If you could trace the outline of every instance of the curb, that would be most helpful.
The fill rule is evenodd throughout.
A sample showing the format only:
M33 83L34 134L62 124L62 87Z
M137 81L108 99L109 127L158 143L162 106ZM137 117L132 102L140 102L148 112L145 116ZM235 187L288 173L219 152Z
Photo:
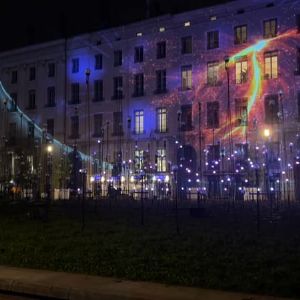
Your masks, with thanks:
M41 270L25 269L0 266L0 293L13 294L21 296L31 296L36 298L40 297L46 300L144 300L289 300L284 298L280 298L231 292L227 292L197 288L176 286L169 286L157 283L128 281L111 278L59 272Z

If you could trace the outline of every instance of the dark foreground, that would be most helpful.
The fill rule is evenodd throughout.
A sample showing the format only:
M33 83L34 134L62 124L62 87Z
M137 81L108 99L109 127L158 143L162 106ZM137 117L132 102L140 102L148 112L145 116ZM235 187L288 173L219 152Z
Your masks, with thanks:
M300 207L297 203L281 204L270 210L270 206L260 203L258 219L256 202L243 204L223 203L201 203L198 210L190 211L191 204L186 205L179 202L178 221L179 235L176 228L176 213L173 202L145 202L142 212L140 202L110 201L83 203L73 203L69 202L52 204L45 215L45 207L16 202L10 203L2 200L0 210L0 265L7 265L116 277L134 280L143 280L182 285L292 297L300 297Z

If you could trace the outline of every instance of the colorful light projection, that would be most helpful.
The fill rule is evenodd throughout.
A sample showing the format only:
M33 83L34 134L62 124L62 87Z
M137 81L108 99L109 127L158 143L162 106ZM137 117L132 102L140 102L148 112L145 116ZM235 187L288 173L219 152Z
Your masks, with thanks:
M252 68L252 74L248 77L250 78L250 82L248 90L245 94L245 96L248 100L247 107L248 117L249 119L254 115L258 113L255 106L256 103L260 98L264 92L264 87L266 86L262 71L263 67L260 62L258 56L261 51L264 50L274 42L278 40L282 40L288 38L298 35L297 30L290 30L290 31L269 39L259 41L255 44L251 46L246 48L239 52L231 56L229 63L230 67L234 67L236 60L241 57L247 56L251 56ZM236 136L240 134L246 136L247 126L238 126L233 129L232 132ZM224 135L224 139L228 138L229 134L228 132ZM227 126L229 124L225 124L221 129Z

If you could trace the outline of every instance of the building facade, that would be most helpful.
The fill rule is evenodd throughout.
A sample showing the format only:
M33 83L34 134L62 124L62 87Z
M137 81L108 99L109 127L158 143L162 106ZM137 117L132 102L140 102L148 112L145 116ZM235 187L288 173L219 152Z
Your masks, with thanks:
M174 192L173 184L180 190L196 189L214 195L224 194L233 189L235 195L242 194L254 187L264 192L290 190L289 197L294 198L294 180L298 173L300 102L300 5L298 1L281 1L253 0L246 4L243 0L174 15L167 15L123 26L0 53L0 79L15 103L30 120L26 124L27 135L38 126L64 145L75 146L89 157L87 161L88 185L99 184L103 189L110 182L128 192L144 188L150 191ZM20 112L11 112L2 128L4 137L22 131Z

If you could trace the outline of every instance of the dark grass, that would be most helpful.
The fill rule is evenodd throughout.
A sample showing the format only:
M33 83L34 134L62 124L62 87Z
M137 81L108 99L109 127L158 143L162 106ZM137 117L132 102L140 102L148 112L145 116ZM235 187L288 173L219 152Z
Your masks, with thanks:
M28 213L30 209L24 204L10 205L2 204L0 214L0 264L60 271L75 272L138 280L143 280L200 287L294 297L300 297L300 209L296 208L284 209L280 210L280 219L273 223L267 218L269 210L263 211L261 233L257 235L254 206L233 208L208 208L211 216L197 219L189 217L188 210L180 210L180 235L176 234L175 217L173 209L145 209L145 226L140 226L140 212L138 205L130 208L98 207L96 214L93 206L86 213L86 225L82 232L79 206L61 206L51 207L48 221L29 218Z

